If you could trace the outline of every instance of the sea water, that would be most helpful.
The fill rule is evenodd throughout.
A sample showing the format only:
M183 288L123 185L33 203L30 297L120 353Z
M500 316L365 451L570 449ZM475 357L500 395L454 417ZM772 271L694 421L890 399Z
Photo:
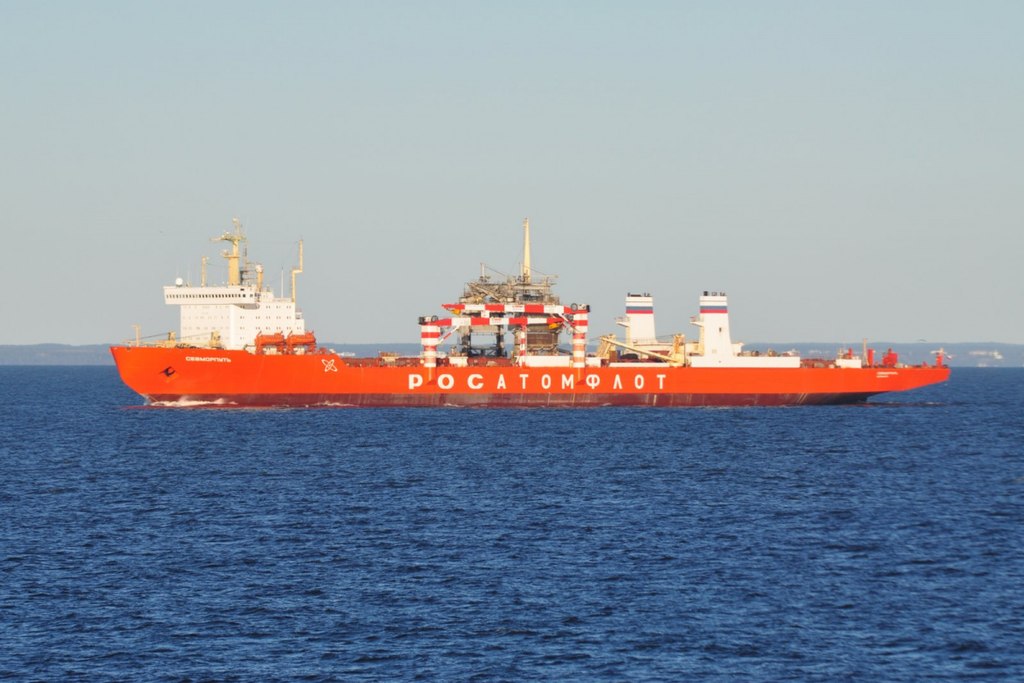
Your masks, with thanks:
M720 409L339 409L265 410L148 408L120 383L113 367L0 367L0 678L27 680L682 681L789 680L816 681L1024 680L1024 370L954 369L951 382L854 406Z

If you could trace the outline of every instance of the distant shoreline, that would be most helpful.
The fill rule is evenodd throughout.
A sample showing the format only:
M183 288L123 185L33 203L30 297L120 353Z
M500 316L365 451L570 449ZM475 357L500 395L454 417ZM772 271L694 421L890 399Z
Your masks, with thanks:
M900 360L909 364L932 363L934 358L933 351L942 347L947 355L947 363L952 367L1024 367L1024 344L1014 344L987 342L941 343L899 343L874 342L869 346L877 351L891 347L900 353ZM39 366L82 365L114 365L108 344L77 345L50 343L20 345L0 345L0 365ZM852 347L855 353L859 353L860 344L829 342L751 343L745 345L751 349L774 349L780 352L794 350L804 357L833 357L840 348ZM346 354L353 354L360 357L375 356L382 351L393 351L410 355L419 354L420 345L410 343L342 344L324 343L324 347Z

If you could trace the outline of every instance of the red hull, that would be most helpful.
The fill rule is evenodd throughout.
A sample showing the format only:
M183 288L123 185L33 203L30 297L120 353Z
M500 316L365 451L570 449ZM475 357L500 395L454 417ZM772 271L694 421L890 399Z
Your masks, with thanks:
M948 380L949 367L801 368L706 368L624 365L578 369L505 366L493 367L439 367L429 371L420 365L396 366L351 363L335 354L283 355L256 355L244 351L118 346L111 349L123 381L149 402L183 405L204 404L250 407L295 406L426 406L541 407L650 406L765 406L857 403L879 393L908 390Z

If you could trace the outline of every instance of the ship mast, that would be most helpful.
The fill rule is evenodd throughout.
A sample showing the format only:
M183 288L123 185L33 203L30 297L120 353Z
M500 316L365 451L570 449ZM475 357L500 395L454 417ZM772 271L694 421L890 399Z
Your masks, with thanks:
M521 274L522 282L527 284L531 282L531 254L530 243L529 218L525 218L523 222L524 239L523 246L523 260L521 270Z
M226 232L218 238L213 238L213 241L220 241L229 242L233 245L230 252L226 251L222 252L222 256L228 260L228 286L236 286L241 284L240 252L239 245L246 240L242 230L241 221L237 218L233 218L232 221L235 227L234 233Z
M291 299L294 304L296 301L296 275L303 272L303 241L299 240L299 258L298 267L291 270Z

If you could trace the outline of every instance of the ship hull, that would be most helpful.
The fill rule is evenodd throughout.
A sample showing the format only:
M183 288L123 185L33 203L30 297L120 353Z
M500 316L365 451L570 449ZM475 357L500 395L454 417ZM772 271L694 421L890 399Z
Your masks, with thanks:
M562 407L649 406L658 407L819 405L863 402L875 394L909 390L947 380L949 368L928 366L853 368L817 367L783 368L698 368L623 364L582 368L554 368L503 366L437 367L430 370L415 362L393 363L346 359L332 353L289 355L258 355L247 352L208 349L117 346L110 348L123 381L151 404L251 407L322 406L385 407Z

